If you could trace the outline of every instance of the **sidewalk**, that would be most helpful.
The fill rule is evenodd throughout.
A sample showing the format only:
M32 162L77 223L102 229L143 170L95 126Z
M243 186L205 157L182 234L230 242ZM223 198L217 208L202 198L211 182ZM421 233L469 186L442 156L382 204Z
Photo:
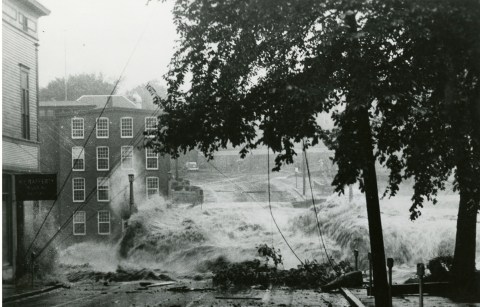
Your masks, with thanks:
M444 297L425 295L424 298L424 306L427 307L433 306L437 307L458 306L465 307L478 306L480 307L480 302L466 303L461 303L455 302L448 298ZM393 297L393 307L415 307L419 306L419 295L406 295L402 297ZM349 289L351 293L357 297L366 307L374 307L374 298L371 296L367 296L367 292L366 289Z
M62 284L58 284L47 286L43 285L25 286L18 286L6 284L2 284L2 302L7 302L35 295L42 293L48 292L59 288L63 286Z

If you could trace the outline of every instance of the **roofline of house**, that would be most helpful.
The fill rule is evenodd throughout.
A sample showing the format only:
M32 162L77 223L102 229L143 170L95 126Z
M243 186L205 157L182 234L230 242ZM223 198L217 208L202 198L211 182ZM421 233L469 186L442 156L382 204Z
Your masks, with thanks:
M36 12L40 16L44 16L49 15L51 11L48 9L43 5L37 1L35 0L24 0L20 2L22 2L28 7Z

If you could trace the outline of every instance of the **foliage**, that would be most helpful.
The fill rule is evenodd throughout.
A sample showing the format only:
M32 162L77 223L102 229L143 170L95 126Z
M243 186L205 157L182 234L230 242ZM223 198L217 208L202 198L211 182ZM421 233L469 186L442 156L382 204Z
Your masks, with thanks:
M402 180L415 177L415 190L411 212L412 219L418 218L424 199L434 199L438 190L442 189L454 166L453 148L471 143L472 124L475 112L465 112L471 97L478 91L476 71L471 69L478 56L478 23L479 3L472 0L463 1L461 5L452 0L418 2L413 0L363 1L210 1L198 0L189 3L177 1L174 9L175 19L181 42L172 60L171 69L167 76L168 92L163 105L166 112L160 117L160 129L155 143L160 144L161 152L175 155L197 147L210 159L215 151L230 144L238 147L242 156L252 149L262 145L270 147L276 154L276 171L285 163L291 163L295 155L294 144L306 139L306 148L324 140L335 151L334 162L340 167L333 183L338 192L343 192L344 186L358 181L363 188L362 171L366 163L364 155L365 136L361 129L361 110L367 109L375 129L371 130L378 160L392 171L386 194L395 195ZM445 105L442 93L447 75L457 76L458 92L465 96L454 106ZM316 117L320 112L332 112L337 129L330 133L317 124ZM344 17L351 11L359 12L353 22ZM455 129L454 122L467 123L460 129Z
M432 259L428 261L427 267L431 273L426 277L426 281L430 281L434 282L439 281L449 281L451 273L453 262L453 256L440 256Z
M80 74L78 75L69 76L67 80L67 99L70 101L76 100L83 95L111 95L115 85L106 80L102 74L94 75L96 74ZM52 81L44 88L40 88L40 101L65 101L65 78L57 78Z
M148 83L155 89L160 98L164 98L166 95L166 88L160 84L159 80L152 80L146 84L142 84L138 85L131 89L126 91L125 94L130 100L134 101L141 102L142 108L147 109L153 110L158 107L154 104L152 95L149 92L146 87Z
M333 160L339 167L333 183L337 192L343 193L345 186L357 182L364 190L367 166L372 161L364 154L374 149L377 160L390 170L389 183L384 195L395 196L402 181L413 176L415 182L410 215L412 219L418 218L425 199L435 202L438 191L445 188L445 182L453 173L461 196L459 226L463 223L468 227L458 229L457 238L464 238L476 228L476 218L467 220L465 216L476 216L480 197L480 61L480 18L480 3L475 0L424 0L376 0L372 1L348 0L262 0L240 1L177 0L174 9L174 19L181 38L167 75L168 93L162 104L166 112L160 116L158 135L154 140L161 153L175 155L198 147L207 158L212 158L215 151L230 144L240 147L241 156L260 146L269 146L276 154L276 171L285 163L292 163L295 154L294 144L304 140L307 148L324 140L335 153ZM327 132L316 122L317 114L331 111L337 129ZM462 248L468 255L457 263L468 262L470 271L474 270L475 248ZM465 240L467 247L476 244L474 235ZM364 140L373 139L373 145Z
M279 249L277 250L273 247L274 246L270 247L266 244L256 246L257 250L257 251L260 256L265 257L265 266L268 266L270 259L273 261L275 268L277 268L279 264L283 264L282 257L282 256Z
M256 259L251 261L246 261L238 263L227 263L214 269L213 283L218 286L226 287L235 286L244 286L261 285L266 287L270 285L287 286L294 288L307 289L317 288L328 283L338 277L336 271L346 273L353 270L348 262L342 261L335 265L333 269L328 263L319 263L316 261L305 261L303 264L289 270L278 270L274 267L268 267L262 264L260 260Z

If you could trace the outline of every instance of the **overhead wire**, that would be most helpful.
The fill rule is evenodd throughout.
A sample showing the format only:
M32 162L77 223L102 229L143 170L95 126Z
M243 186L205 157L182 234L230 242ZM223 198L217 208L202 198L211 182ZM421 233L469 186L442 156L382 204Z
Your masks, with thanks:
M309 179L309 183L311 194L312 203L316 220L316 224L323 249L327 258L327 260L331 267L334 272L339 273L336 269L333 263L333 259L329 256L324 240L323 234L320 225L320 223L313 193L313 189L311 180L311 176L309 166L308 160L306 152L305 143L306 142L302 141L303 147L303 152L305 159L307 171Z
M96 121L90 132L77 158L65 179L59 191L55 200L52 205L49 209L47 213L35 235L32 241L26 250L26 254L28 254L32 247L35 241L38 237L41 230L45 224L48 217L51 213L54 207L61 192L62 192L78 161L78 157L82 155L85 146L88 142L91 136L97 125L97 121ZM121 80L123 75L135 52L146 30L150 20L149 18L140 36L135 44L133 49L128 58L126 63L123 68L118 78L99 115L98 118L102 116L112 96L115 92Z
M268 146L267 157L267 170L268 190L268 202L269 206L270 214L275 225L278 231L282 237L286 244L290 250L299 261L303 266L304 264L302 261L295 252L291 246L288 242L283 233L278 225L276 220L273 214L271 203L270 188L270 165L269 152L269 148Z
M36 256L37 259L43 252L59 234L70 222L75 214L75 213L82 209L89 204L91 198L97 190L97 186L95 186L89 193L86 197L84 201L78 206L77 206L73 212L67 219L47 242L40 250ZM131 145L137 146L141 142L137 142L138 137L143 134L144 126L138 131L134 138L133 137L128 146L133 146ZM122 161L121 155L120 154L119 159L113 167L111 167L109 171L103 176L109 176L112 172L118 168L120 164L118 163ZM160 106L150 115L153 116L160 110ZM107 204L110 202L106 203Z
M300 259L291 246L281 230L276 221L273 215L271 209L271 205L269 201L269 205L270 209L266 208L267 207L261 206L261 207L269 211L278 231L281 235L282 239L283 239L287 246L293 254L299 261L303 266L303 261ZM226 175L222 172L205 158L205 161L218 172L228 180L234 185L238 187L241 191L245 193L245 191L239 185L234 182ZM247 193L245 194L252 199L252 200L257 201L257 200ZM270 194L269 192L269 196L270 198ZM269 161L268 164L269 166Z

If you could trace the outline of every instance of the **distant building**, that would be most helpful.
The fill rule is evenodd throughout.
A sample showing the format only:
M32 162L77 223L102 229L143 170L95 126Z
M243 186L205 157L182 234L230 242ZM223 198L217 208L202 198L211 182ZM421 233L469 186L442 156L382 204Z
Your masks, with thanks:
M20 174L39 172L39 148L37 128L38 92L38 19L49 14L49 10L35 0L3 0L2 13L2 103L3 112L2 119L2 167L3 171L2 176L3 181L2 192L2 236L3 240L2 251L2 281L12 281L17 275L18 264L24 264L25 234L32 231L31 225L25 224L32 220L25 218L38 206L38 202L26 201L16 201L14 190L15 175Z
M68 226L63 231L62 240L68 244L89 240L106 241L118 239L122 232L124 214L129 210L129 187L128 174L134 174L134 199L136 204L144 203L147 199L167 194L170 165L170 157L162 157L143 146L147 137L143 132L156 128L158 110L146 110L123 96L112 96L92 95L79 97L78 101L40 102L39 119L39 132L41 144L42 170L57 173L58 191L65 184L56 204L56 218L59 226L68 221Z

